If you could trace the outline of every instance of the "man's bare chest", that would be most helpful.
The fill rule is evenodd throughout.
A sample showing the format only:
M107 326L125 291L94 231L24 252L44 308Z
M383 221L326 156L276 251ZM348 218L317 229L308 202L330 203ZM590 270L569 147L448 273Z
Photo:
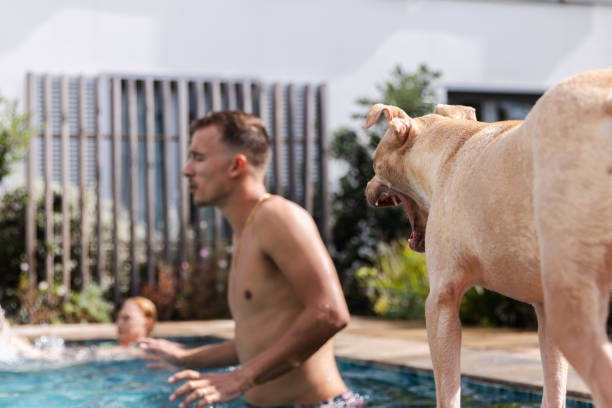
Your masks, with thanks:
M232 264L229 277L228 288L228 301L233 318L259 312L276 302L277 297L288 290L288 282L271 259L264 253L254 240L243 240L238 248L234 247Z

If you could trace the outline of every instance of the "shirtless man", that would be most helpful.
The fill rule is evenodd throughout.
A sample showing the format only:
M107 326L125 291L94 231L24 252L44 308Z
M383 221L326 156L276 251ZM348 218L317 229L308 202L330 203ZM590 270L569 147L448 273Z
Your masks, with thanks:
M197 407L233 400L243 395L247 407L270 406L327 406L361 407L365 403L346 389L334 361L332 337L349 323L349 314L335 269L310 215L299 206L281 197L267 194L264 184L265 169L270 157L270 142L260 119L242 112L216 112L194 122L191 129L192 136L188 161L182 173L188 178L195 205L216 205L228 220L234 232L232 269L229 278L228 301L235 324L235 338L226 342L187 350L162 340L147 339L140 344L159 358L191 367L212 368L241 364L236 370L226 372L202 374L193 370L184 370L169 377L171 383L187 380L169 398L173 401L185 395L181 408L197 401Z

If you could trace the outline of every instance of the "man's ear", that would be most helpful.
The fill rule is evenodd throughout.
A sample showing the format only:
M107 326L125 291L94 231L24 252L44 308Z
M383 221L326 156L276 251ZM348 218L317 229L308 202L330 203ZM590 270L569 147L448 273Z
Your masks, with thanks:
M451 118L458 119L470 120L477 121L476 116L475 109L472 107L460 105L453 105L437 104L434 109L434 113L443 116Z
M231 168L230 169L231 175L236 176L243 174L246 170L248 163L248 159L245 155L241 153L234 156Z

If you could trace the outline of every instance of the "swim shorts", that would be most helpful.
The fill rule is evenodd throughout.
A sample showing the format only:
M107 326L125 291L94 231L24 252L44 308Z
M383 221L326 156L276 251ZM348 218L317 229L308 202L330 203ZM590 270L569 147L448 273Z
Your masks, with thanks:
M351 390L346 390L345 392L333 398L321 402L310 404L298 404L290 406L288 405L261 406L245 402L245 407L248 408L366 408L366 402L361 397L356 395Z

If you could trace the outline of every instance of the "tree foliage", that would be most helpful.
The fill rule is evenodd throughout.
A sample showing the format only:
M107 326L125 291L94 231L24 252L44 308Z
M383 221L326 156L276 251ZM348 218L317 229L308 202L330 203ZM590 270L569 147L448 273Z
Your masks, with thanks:
M332 156L346 165L346 173L339 179L339 188L334 194L332 208L334 216L333 235L333 256L342 281L349 305L353 312L367 312L368 302L355 279L355 271L361 266L374 264L378 242L390 242L398 238L410 236L410 223L406 220L403 210L399 208L389 208L384 210L377 210L368 206L364 194L366 184L373 176L372 155L387 126L379 123L366 132L347 128L338 129L334 134L331 145ZM371 106L376 103L382 103L398 106L413 117L431 113L433 109L433 95L432 84L441 74L422 65L414 72L408 72L398 66L392 71L389 79L377 85L378 96L360 98L356 101L357 111L352 118L364 119Z
M21 159L22 152L27 146L32 134L32 130L28 126L28 114L19 114L17 111L17 106L16 102L12 102L5 99L0 96L0 181L10 173L10 168L13 163Z

